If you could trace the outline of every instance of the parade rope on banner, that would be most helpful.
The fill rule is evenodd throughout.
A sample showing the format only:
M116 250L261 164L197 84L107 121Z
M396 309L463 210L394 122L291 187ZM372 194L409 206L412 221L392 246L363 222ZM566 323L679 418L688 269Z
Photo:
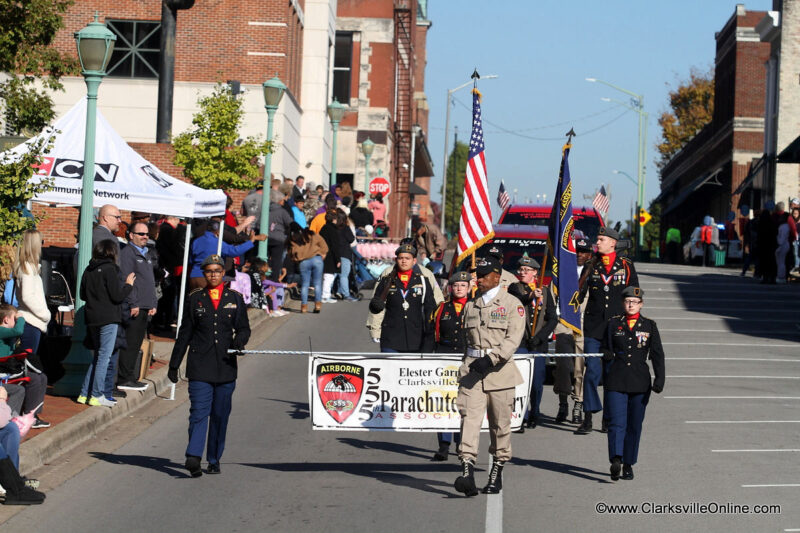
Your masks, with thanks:
M313 430L423 432L460 432L461 417L458 411L457 402L459 386L480 386L481 375L473 372L462 375L462 356L437 353L402 354L390 353L324 352L297 350L229 350L230 353L290 356L309 355L308 378L309 410ZM556 353L552 354L515 354L514 361L523 377L523 382L515 388L511 421L512 430L520 429L529 405L529 392L533 381L534 357L573 357L577 356L598 357L603 354ZM481 430L488 431L488 419L484 418Z

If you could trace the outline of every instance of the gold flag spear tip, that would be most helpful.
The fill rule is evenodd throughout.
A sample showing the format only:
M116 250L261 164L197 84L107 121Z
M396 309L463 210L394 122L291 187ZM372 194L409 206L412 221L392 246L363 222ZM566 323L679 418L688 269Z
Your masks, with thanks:
M477 68L475 68L473 73L471 76L472 79L480 79L480 76L477 70Z
M573 136L576 136L576 133L575 133L573 128L571 128L569 132L565 135L568 137L567 143L571 143L571 140Z

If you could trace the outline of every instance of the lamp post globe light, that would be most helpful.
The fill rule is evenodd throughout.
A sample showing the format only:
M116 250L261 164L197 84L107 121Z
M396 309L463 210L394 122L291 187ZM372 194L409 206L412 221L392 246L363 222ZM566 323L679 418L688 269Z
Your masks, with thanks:
M82 345L86 332L84 316L83 302L79 295L82 275L89 263L92 247L92 233L95 162L96 116L98 90L113 51L116 35L98 20L99 15L95 12L95 20L74 34L82 73L87 87L87 108L84 147L84 161L80 213L77 282L75 297L75 314L71 350L64 361L65 375L54 386L54 394L68 396L78 394L93 355Z
M274 116L278 108L283 95L287 88L285 84L276 76L262 84L266 111L268 116L267 135L267 142L272 143L273 135ZM260 232L268 237L269 219L271 170L272 152L272 146L265 155L262 191L262 204L260 214ZM268 254L268 240L259 241L258 250L258 257L267 262Z
M331 169L329 187L329 191L336 182L337 140L338 126L342 119L346 110L345 106L339 102L335 97L334 100L327 107L327 113L333 128L332 150L331 159Z
M374 151L375 143L369 138L362 142L362 152L365 157L365 178L366 188L370 187L369 186L370 175L369 168L369 163L372 155Z

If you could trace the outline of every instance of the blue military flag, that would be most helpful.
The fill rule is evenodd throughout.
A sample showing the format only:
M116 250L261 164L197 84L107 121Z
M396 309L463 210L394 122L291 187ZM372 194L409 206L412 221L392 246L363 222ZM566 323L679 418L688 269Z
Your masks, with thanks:
M581 319L579 298L577 260L573 236L574 224L572 205L572 191L568 160L571 144L567 143L564 147L558 182L553 206L550 217L549 226L548 248L550 253L552 276L551 289L558 299L559 319L561 323L579 333L581 332Z

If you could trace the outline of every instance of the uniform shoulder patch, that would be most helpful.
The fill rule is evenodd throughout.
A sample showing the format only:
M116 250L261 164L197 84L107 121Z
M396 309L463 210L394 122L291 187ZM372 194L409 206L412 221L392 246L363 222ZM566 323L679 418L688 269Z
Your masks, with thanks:
M517 311L520 316L523 317L525 316L525 311L523 306L522 305L518 305L520 306L517 306Z

